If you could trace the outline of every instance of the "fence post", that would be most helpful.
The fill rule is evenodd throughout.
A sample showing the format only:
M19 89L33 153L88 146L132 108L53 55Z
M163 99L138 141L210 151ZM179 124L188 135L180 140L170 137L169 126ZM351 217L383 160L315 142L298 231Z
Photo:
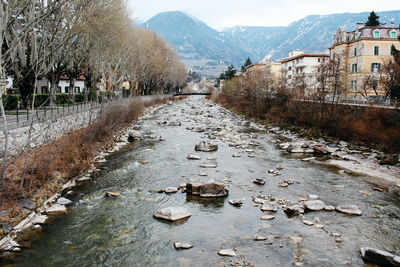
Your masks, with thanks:
M44 116L46 117L47 116L46 113L46 106L44 106Z
M16 114L17 126L18 128L19 122L18 109L18 107L17 105Z
M27 107L26 110L27 114L26 112L27 115L27 121L29 121L29 112Z

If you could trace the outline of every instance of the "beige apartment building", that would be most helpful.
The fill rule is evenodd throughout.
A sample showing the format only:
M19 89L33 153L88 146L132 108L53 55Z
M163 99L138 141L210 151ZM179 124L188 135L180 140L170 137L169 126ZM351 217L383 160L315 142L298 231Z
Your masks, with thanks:
M400 28L393 25L389 26L384 25L378 26L366 26L362 23L358 23L356 30L349 32L345 31L343 27L339 27L337 32L334 36L334 44L329 48L331 60L338 61L344 74L344 81L347 98L360 99L367 97L370 101L380 95L385 95L385 89L381 79L385 75L383 71L385 66L393 60L391 50L392 44L400 51L400 42L398 38L400 35Z

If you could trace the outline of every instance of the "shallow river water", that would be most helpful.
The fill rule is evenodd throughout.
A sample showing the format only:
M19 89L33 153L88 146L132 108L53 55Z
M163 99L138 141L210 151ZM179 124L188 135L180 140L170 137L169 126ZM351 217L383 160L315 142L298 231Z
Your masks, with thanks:
M165 141L149 139L132 143L108 157L99 177L90 185L81 190L81 195L69 214L56 220L54 224L47 226L44 234L17 262L17 266L228 266L232 265L269 266L360 266L364 264L360 256L359 248L368 246L400 254L400 199L387 193L376 191L359 177L350 176L336 169L331 169L318 164L304 162L298 157L279 151L274 144L274 137L248 124L245 119L200 97L191 97L185 100L178 101L157 110L152 116L136 126L142 133L164 137ZM280 207L273 220L264 221L259 218L265 215L251 198L262 195L293 201L315 194L328 205L357 205L363 212L363 216L352 216L326 211L304 213L305 219L316 222L314 226L306 226L298 216L289 218ZM229 197L220 199L202 199L188 196L180 192L169 195L156 193L158 189L179 185L201 175L204 179L224 182L229 190ZM153 213L158 209L171 206L186 207L192 215L189 219L180 222L170 223L153 218ZM228 135L217 136L215 140L209 140L206 134L213 133L218 134L217 126L244 142L258 142L262 146L242 148L229 147ZM219 145L218 151L209 153L195 152L193 147L203 139ZM178 241L194 244L192 249L177 252L172 244ZM233 248L238 256L232 258L222 257L217 254L219 250ZM111 199L102 197L106 191L119 192L122 197ZM227 200L244 198L244 204L238 208L229 204ZM269 175L268 170L276 169L277 165L284 166L280 176ZM199 167L203 163L217 162L217 168L204 169ZM188 161L187 156L190 152L202 157L201 161ZM286 179L292 179L295 183L284 188L277 185ZM180 121L182 126L165 126L164 121ZM267 182L262 186L253 183L255 178L262 178ZM186 127L205 127L205 132L196 132ZM260 235L268 238L263 241L253 240ZM316 224L323 225L323 229L317 229ZM232 157L238 153L242 157Z

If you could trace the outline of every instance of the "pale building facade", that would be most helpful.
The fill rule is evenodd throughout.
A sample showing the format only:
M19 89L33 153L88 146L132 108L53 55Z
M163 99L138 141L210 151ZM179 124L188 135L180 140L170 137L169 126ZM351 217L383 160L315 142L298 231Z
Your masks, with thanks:
M329 54L307 54L303 51L297 50L289 53L289 57L280 61L281 66L282 78L286 79L287 83L292 89L297 90L304 96L312 94L315 90L317 86L317 78L315 74L319 66L324 63L329 61Z
M337 32L334 36L334 44L329 48L330 52L330 58L339 62L341 68L345 74L344 79L346 94L349 98L360 99L362 95L367 96L385 95L385 89L381 81L384 67L393 60L391 45L396 47L400 51L400 42L398 38L400 35L400 29L393 24L390 26L383 25L379 26L366 26L362 23L358 23L356 30L349 32L345 31L342 27L339 27Z
M37 80L36 88L36 92L39 93L45 94L50 92L50 83L47 78L43 77ZM58 84L56 93L69 93L70 83L70 81L68 77L62 76ZM82 75L77 79L75 79L74 89L73 93L84 93L85 88L85 84L86 78Z

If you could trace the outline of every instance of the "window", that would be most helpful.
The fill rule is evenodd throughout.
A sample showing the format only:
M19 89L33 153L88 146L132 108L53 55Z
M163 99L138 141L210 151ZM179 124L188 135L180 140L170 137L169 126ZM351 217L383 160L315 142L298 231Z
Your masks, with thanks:
M352 67L352 72L355 73L357 72L357 64L353 64Z
M380 36L379 31L374 31L373 34L374 38L379 38Z
M396 38L396 32L394 31L390 33L391 38L394 39Z
M379 55L379 46L375 46L374 49L374 55Z
M69 91L69 87L67 85L65 88L65 93L68 93Z
M356 41L359 37L359 33L356 33L355 35L355 39Z
M62 93L61 90L61 86L58 86L57 89L57 93Z
M80 93L80 87L78 86L76 86L74 92L76 93Z
M357 48L354 48L354 56L357 56Z
M352 80L351 83L351 88L354 90L358 89L357 88L357 81L356 80Z
M48 93L48 87L46 86L42 86L41 88L41 92L44 93Z
M371 66L371 71L374 72L380 72L381 68L381 64L379 63L372 63Z
M290 72L292 68L290 67L288 69Z

